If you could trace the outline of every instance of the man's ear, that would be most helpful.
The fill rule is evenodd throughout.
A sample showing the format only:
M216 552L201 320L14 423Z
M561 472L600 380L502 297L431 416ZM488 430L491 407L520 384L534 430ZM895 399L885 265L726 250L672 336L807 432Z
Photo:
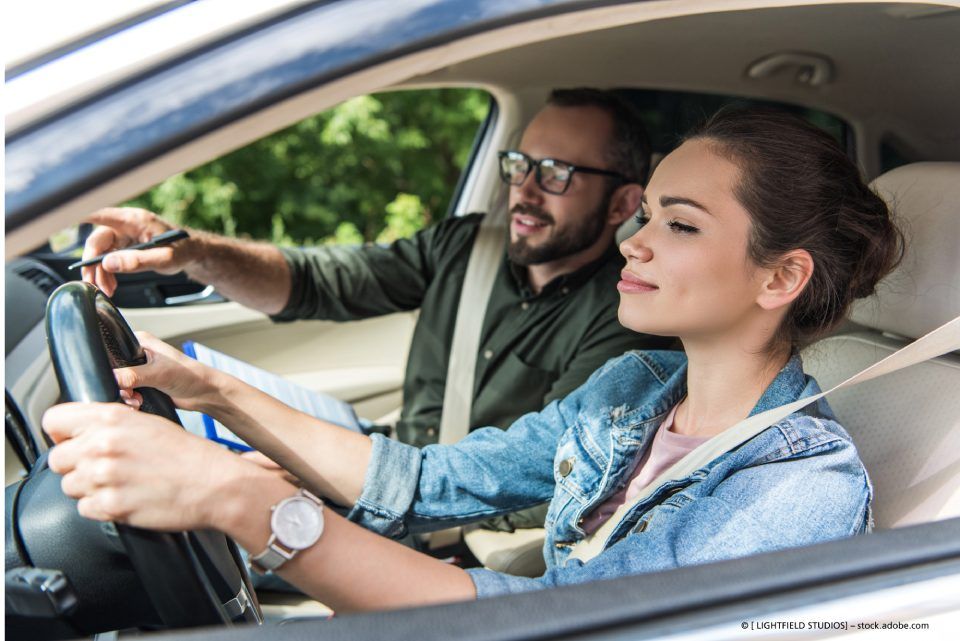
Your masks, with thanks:
M644 190L641 185L633 183L629 183L620 186L612 194L607 216L607 224L614 226L618 226L636 213L640 206Z
M809 282L814 270L814 263L810 253L803 249L795 249L785 254L776 266L764 270L765 274L761 283L761 289L756 302L761 308L769 310L777 309L790 304L797 298Z

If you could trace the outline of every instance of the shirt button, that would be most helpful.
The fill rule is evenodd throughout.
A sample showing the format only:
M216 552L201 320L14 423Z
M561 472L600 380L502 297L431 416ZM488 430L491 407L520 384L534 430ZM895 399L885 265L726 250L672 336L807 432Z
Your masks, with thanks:
M565 459L560 462L558 470L560 475L563 477L565 477L569 475L573 468L574 459Z
M561 289L561 293L566 296L569 292L569 288L565 286Z
M426 434L431 437L436 435L437 431L434 427L430 427L426 429Z
M523 310L527 310L529 307L529 303L525 301L521 303L521 309Z
M490 360L493 356L493 351L489 349L488 349L484 351L483 356L486 360Z

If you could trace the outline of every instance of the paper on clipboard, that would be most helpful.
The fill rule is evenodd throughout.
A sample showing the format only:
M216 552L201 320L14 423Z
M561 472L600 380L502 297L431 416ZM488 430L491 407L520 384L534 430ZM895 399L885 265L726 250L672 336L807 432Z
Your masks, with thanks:
M357 432L361 431L359 421L353 408L350 404L323 393L316 392L262 369L196 342L188 340L182 344L184 353L200 362L229 374L270 395L293 408L318 418ZM176 410L182 423L188 431L240 451L249 451L253 449L225 426L208 415L195 411Z

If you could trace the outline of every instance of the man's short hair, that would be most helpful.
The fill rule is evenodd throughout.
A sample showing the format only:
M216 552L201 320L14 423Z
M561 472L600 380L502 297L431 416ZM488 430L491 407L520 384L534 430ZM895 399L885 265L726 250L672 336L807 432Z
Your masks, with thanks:
M546 104L561 107L596 107L606 112L611 118L613 125L612 138L609 142L607 153L612 169L624 175L628 180L642 185L646 183L650 166L651 146L643 122L637 109L623 97L612 91L592 88L574 88L570 89L556 89L551 92Z

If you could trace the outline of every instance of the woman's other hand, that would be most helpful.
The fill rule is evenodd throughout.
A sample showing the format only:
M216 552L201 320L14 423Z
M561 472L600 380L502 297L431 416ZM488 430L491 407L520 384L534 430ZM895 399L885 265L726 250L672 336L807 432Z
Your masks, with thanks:
M133 389L140 387L148 387L155 388L169 395L177 407L189 410L203 411L218 398L220 390L218 382L219 372L198 362L166 343L146 332L138 331L136 335L147 356L147 362L143 365L115 369L114 373L124 402L137 409L143 401Z

